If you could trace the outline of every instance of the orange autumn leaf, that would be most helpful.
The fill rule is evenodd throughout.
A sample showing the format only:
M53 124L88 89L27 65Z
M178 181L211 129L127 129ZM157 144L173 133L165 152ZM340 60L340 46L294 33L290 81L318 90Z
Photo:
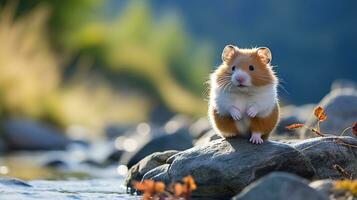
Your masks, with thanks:
M165 184L162 182L155 182L154 189L156 193L160 193L164 192L165 188Z
M155 190L154 185L155 185L154 181L150 180L145 180L141 182L134 182L133 185L135 189L143 192L148 192L150 193L154 191Z
M142 192L143 193L142 200L159 199L173 199L171 200L180 199L190 199L193 189L194 191L197 187L192 176L187 176L182 179L182 184L181 182L177 182L170 185L170 189L166 190L166 184L160 181L156 182L152 180L148 179L141 181L143 182L138 182L134 181L133 183L133 187L137 190Z
M325 113L324 109L322 107L318 106L319 107L315 108L314 113L315 117L321 122L326 120L327 119L327 115Z
M173 186L174 190L175 196L179 197L180 196L183 194L184 190L183 185L179 183L174 184L174 188Z
M352 132L357 138L357 121L353 124L352 128Z
M294 123L296 124L292 124L290 125L285 127L286 129L291 130L292 130L304 127L304 124Z
M353 195L357 196L357 180L351 180L345 179L347 180L340 180L335 182L334 184L334 188L338 190L346 190L353 194Z
M182 179L185 184L191 191L196 190L197 187L195 182L192 176L187 176Z

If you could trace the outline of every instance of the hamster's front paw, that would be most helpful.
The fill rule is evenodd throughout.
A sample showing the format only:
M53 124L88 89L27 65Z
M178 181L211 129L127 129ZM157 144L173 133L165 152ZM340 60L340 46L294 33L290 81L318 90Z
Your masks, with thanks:
M258 109L257 105L253 104L254 105L250 105L247 110L247 112L246 112L249 117L253 118L257 115L258 111Z
M242 117L241 111L236 107L235 106L231 106L230 110L229 111L231 115L234 120L240 120Z
M259 133L252 133L251 138L248 140L253 144L261 144L263 143L263 139L261 138L261 134Z

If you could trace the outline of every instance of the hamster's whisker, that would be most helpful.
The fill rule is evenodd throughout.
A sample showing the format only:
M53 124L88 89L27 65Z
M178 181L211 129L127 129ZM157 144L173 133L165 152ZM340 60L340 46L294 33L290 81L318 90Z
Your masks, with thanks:
M226 85L223 90L226 91L228 88L229 90L229 87L231 84L230 80Z
M288 94L290 94L284 86L279 82L277 86L282 89L282 90Z
M230 80L223 80L225 79L221 80L220 82L216 82L218 83L218 87L224 90L224 92L231 83L230 84Z

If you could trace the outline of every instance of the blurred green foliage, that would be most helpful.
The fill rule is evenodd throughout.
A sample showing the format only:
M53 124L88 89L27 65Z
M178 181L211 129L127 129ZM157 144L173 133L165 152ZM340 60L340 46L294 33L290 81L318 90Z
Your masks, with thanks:
M209 71L210 56L212 51L207 45L193 45L195 41L191 41L184 28L177 16L168 14L161 17L161 20L154 20L147 4L143 1L132 1L120 15L110 21L86 23L71 35L66 42L69 48L75 50L79 50L100 60L107 71L118 74L128 72L133 73L139 79L145 79L148 84L154 89L160 100L173 111L181 112L193 115L203 114L206 108L202 102L203 98L201 94L204 88L204 83Z
M152 106L159 103L171 111L189 114L193 116L205 115L206 107L202 93L209 73L212 54L212 48L208 45L197 44L191 39L177 15L168 13L157 18L153 17L149 7L145 1L130 1L116 17L109 19L105 17L105 11L102 6L104 1L90 0L71 1L67 0L56 1L46 0L24 1L18 1L18 5L6 6L0 12L0 91L0 109L2 117L17 115L43 119L63 127L75 123L99 126L109 122L124 123L146 120ZM3 0L1 5L7 5Z

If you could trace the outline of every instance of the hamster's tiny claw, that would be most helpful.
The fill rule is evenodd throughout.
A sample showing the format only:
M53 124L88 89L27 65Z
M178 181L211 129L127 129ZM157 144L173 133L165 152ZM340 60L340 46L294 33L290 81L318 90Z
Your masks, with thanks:
M247 115L252 118L253 118L257 115L258 111L258 109L256 105L252 105L248 107L247 111Z
M261 134L259 133L253 133L250 139L249 140L251 143L256 144L261 144L263 143L263 139L261 138Z
M231 116L233 119L238 121L239 120L242 118L242 115L240 111L237 107L233 106L232 106L229 111L231 115Z

